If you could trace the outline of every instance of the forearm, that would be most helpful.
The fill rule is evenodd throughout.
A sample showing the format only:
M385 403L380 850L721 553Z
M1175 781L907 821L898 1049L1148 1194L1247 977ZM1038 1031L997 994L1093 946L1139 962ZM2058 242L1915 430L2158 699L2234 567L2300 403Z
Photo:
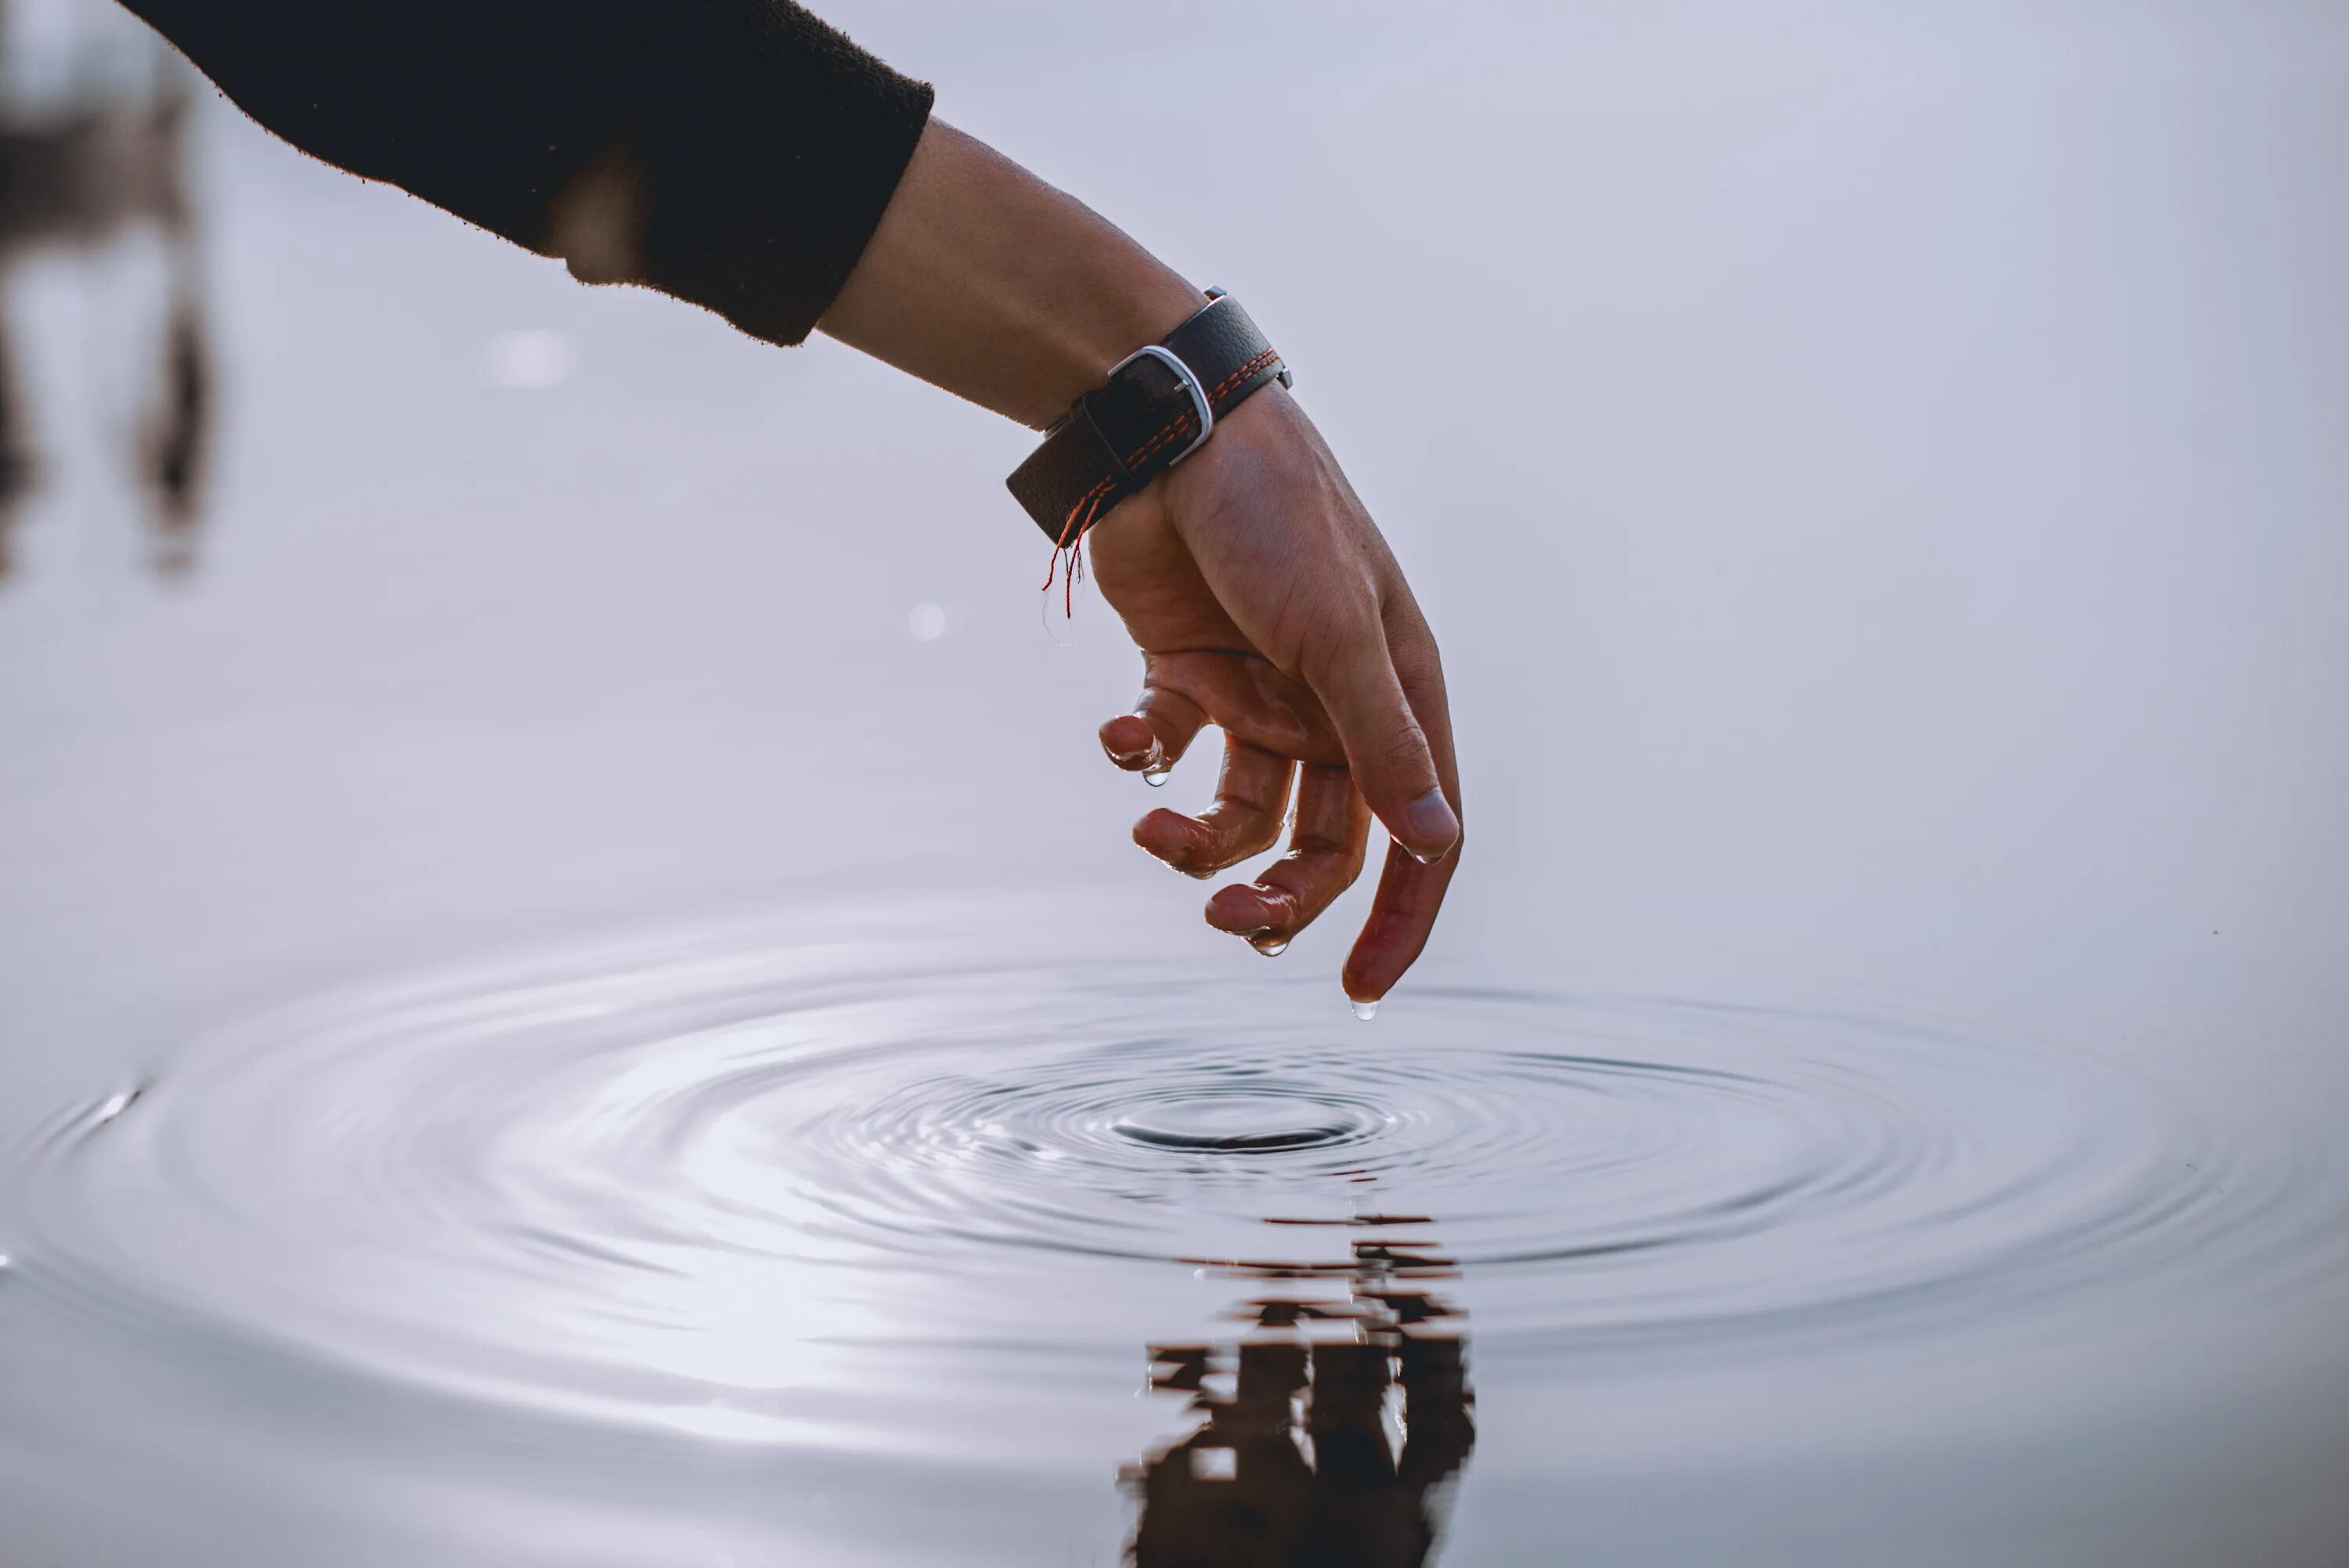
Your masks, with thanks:
M936 385L1038 429L1048 426L1133 348L1157 340L1205 304L1201 294L1106 220L978 141L932 119L866 250L820 325L821 331Z
M125 0L173 39L254 118L306 151L359 173L397 184L529 248L564 259L585 281L642 283L719 311L755 335L792 344L815 326L900 368L1038 428L1049 424L1131 349L1156 340L1199 306L1199 294L1105 220L966 135L926 119L929 95L792 5L767 0L408 0L398 6L319 7L304 0Z
M181 47L255 119L305 151L352 171L395 184L532 250L564 259L585 281L639 283L717 311L751 335L786 345L802 339L836 294L889 200L928 114L929 89L897 74L787 0L124 0Z

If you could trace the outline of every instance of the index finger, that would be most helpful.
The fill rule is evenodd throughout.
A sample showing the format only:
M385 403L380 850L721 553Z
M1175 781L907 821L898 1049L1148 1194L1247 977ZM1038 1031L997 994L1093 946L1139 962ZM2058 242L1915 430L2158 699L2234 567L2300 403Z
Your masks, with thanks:
M1396 984L1423 950L1459 861L1465 831L1448 852L1433 862L1423 862L1398 842L1390 843L1371 912L1342 971L1341 983L1348 995L1358 1002L1377 1002ZM1415 607L1405 602L1389 622L1387 643L1395 677L1427 741L1444 794L1457 817L1461 811L1460 789L1447 700L1436 644Z

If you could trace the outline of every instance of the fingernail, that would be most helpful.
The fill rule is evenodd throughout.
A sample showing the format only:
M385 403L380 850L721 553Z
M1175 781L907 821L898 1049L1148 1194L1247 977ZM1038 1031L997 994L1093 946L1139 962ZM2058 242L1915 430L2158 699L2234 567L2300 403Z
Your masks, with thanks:
M1429 792L1405 808L1404 818L1411 841L1405 843L1406 850L1423 863L1432 863L1449 852L1459 838L1461 825L1441 789Z

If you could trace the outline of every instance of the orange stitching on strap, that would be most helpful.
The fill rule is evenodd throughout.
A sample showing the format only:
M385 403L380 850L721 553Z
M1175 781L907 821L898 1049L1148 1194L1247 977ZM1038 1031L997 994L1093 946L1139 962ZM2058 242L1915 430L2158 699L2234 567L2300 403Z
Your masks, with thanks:
M1134 452L1127 459L1127 468L1133 469L1176 436L1188 430L1195 422L1191 415L1186 412L1160 432L1144 446Z
M1277 349L1267 348L1237 369L1206 395L1211 412L1218 401L1236 387L1256 374L1278 356ZM1133 469L1196 421L1187 410L1127 459L1127 468Z
M1041 591L1048 592L1057 575L1064 584L1064 614L1072 615L1073 585L1082 573L1084 533L1097 519L1102 503L1117 482L1113 477L1102 480L1078 499L1068 513L1055 544ZM1276 351L1268 348L1247 361L1206 395L1210 412L1227 393L1278 357ZM1197 422L1187 409L1126 459L1130 471ZM1069 557L1066 572L1062 570L1062 555Z
M1272 360L1278 357L1277 350L1268 348L1232 374L1207 396L1211 406L1238 383L1247 378Z

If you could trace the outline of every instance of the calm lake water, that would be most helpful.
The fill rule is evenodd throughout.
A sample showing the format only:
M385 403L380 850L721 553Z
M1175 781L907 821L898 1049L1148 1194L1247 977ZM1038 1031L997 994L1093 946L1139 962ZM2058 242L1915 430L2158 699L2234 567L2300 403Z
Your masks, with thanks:
M1475 833L1447 919L1421 969L1366 1023L1334 981L1361 892L1270 962L1201 924L1201 885L1163 874L1124 839L1148 806L1206 794L1188 767L1159 796L1100 760L1092 727L1131 699L1135 663L1098 600L1040 622L1038 540L999 488L1027 436L823 343L785 355L641 292L591 290L411 201L307 163L198 92L185 227L157 204L0 235L10 428L34 462L0 528L0 1564L1207 1564L2337 1565L2349 1552L2349 22L2325 6L1461 8L1208 6L1174 37L1158 13L858 3L826 13L941 90L941 108L1250 304L1402 554L1447 652ZM132 41L66 53L36 28L116 102L159 102ZM49 90L11 75L21 127Z

